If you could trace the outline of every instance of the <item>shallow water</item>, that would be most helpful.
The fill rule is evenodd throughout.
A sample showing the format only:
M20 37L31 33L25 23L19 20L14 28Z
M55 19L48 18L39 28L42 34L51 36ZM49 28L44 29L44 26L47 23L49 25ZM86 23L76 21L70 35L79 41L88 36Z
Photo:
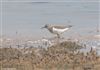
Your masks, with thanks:
M81 1L75 2L76 1L68 2L12 2L8 1L10 2L3 2L2 5L2 14L3 32L3 36L12 37L31 37L39 39L39 38L44 37L52 37L52 33L51 35L47 30L41 30L40 28L46 24L50 24L65 25L73 25L73 26L68 32L64 33L64 36L67 37L75 36L80 35L87 35L96 34L97 24L99 24L99 3L97 2L79 2Z

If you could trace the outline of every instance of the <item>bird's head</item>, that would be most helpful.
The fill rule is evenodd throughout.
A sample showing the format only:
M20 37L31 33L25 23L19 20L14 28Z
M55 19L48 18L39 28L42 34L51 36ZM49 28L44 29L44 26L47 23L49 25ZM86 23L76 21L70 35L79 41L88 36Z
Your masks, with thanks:
M73 25L68 25L68 28L71 28L72 26Z
M47 23L43 28L42 26L42 30L44 28L48 28L49 26Z

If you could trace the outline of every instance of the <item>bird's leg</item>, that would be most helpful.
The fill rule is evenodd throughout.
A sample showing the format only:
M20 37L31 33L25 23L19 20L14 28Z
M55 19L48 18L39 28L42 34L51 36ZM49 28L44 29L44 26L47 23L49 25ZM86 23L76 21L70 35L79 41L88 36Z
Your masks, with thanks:
M60 35L58 34L57 33L57 38L60 39Z
M61 39L65 39L63 36Z
M56 35L55 34L54 39L59 37Z
M60 35L62 34L57 34L57 38L59 39L63 39L65 38Z
M60 39L64 39L65 38L61 35L63 34L60 34Z
M57 34L56 43L58 47L60 43L60 36L61 35Z

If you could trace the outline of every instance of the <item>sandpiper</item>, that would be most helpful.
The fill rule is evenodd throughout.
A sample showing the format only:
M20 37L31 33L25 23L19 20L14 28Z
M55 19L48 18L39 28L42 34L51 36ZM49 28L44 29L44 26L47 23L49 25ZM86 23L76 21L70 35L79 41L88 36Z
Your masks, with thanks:
M41 28L47 28L51 33L56 34L58 38L60 38L60 34L64 33L66 31L73 26L71 25L66 26L56 25L49 25L47 24L43 27Z

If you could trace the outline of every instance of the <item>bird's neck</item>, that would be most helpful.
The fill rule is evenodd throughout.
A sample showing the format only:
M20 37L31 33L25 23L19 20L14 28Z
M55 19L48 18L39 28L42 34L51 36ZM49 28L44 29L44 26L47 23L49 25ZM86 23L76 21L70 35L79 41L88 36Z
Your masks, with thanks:
M51 32L52 32L53 28L54 27L48 27L47 29Z

